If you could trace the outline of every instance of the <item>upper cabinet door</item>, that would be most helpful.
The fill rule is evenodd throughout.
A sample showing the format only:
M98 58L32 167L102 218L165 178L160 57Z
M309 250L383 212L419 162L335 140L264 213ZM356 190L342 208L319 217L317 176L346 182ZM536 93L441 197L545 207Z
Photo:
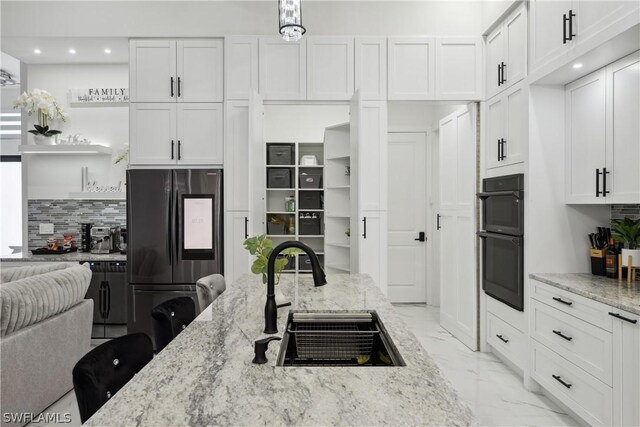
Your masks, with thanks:
M487 48L486 55L486 67L485 71L486 77L486 88L487 98L490 98L497 94L501 91L501 63L505 62L506 58L504 57L505 43L504 27L501 25L486 37L486 44Z
M438 38L436 48L436 98L443 100L480 100L482 96L482 37L459 37L457 38Z
M565 91L565 130L566 134L565 145L565 203L606 203L602 193L604 186L602 176L603 170L606 166L605 159L606 152L605 113L606 94L605 75L606 70L602 69L584 77L566 86Z
M574 0L573 5L573 12L577 15L574 19L574 30L576 43L580 44L596 35L611 26L617 24L618 21L631 13L636 13L636 23L637 21L637 11L640 6L637 1L612 0L604 1L582 0Z
M177 45L177 83L176 94L179 102L222 102L223 98L223 41L219 39L211 39L207 40L178 40Z
M503 96L497 96L486 102L486 112L487 116L486 123L486 157L487 168L493 168L502 166L501 145L502 139L506 137L505 126L505 101Z
M176 103L131 103L129 107L130 113L130 164L135 165L171 165L176 163L177 157L176 112Z
M640 143L640 53L636 52L607 67L607 169L610 173L607 183L607 190L612 191L607 196L607 202L619 204L626 203L635 204L640 202Z
M405 38L396 37L388 39L388 100L435 100L435 39L428 37L417 37Z
M572 1L558 0L551 1L545 0L532 0L530 3L529 58L530 62L530 73L535 71L553 60L557 59L566 55L572 42L565 42L565 35L568 35L568 26L566 27L567 34L564 33L565 23L563 19L564 15L569 13L572 7Z
M349 100L354 93L354 39L350 37L307 37L307 100Z
M249 100L252 89L258 91L258 38L249 36L232 36L230 37L225 37L224 56L225 78L225 99L230 100Z
M176 82L176 42L171 40L155 39L151 40L130 40L130 60L129 64L130 78L130 102L175 102L177 98Z
M518 84L508 89L504 93L506 121L505 124L505 140L502 145L502 156L504 163L509 165L523 162L527 151L528 131L528 86L523 84Z
M299 42L288 42L279 37L261 37L259 41L260 93L267 100L306 100L306 79L307 75L306 64L306 38Z
M387 40L383 37L355 37L355 89L359 90L363 100L387 100Z
M177 156L178 164L189 165L222 165L224 161L223 156L223 103L184 103L177 106L177 129L178 141Z
M526 68L527 64L526 60L527 56L527 14L526 7L524 4L507 18L504 24L506 66L504 72L504 78L503 80L508 87L516 83L524 78L527 72Z

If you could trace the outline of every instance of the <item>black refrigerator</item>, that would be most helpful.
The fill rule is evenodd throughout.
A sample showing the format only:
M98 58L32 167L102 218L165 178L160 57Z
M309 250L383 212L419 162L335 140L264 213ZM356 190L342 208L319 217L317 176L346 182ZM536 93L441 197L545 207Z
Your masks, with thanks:
M223 274L223 231L222 182L223 174L221 169L136 169L127 171L127 225L128 231L127 270L131 303L128 312L128 333L143 332L153 338L151 311L155 306L167 300L180 296L192 297L198 312L198 305L195 283L199 278L216 273Z

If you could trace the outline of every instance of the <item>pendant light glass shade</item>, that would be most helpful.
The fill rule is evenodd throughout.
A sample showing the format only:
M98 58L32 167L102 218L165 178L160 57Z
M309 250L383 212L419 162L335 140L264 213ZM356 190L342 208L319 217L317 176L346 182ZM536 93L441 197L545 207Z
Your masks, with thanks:
M302 13L301 0L278 0L279 6L279 31L285 41L299 41L306 30L302 25Z

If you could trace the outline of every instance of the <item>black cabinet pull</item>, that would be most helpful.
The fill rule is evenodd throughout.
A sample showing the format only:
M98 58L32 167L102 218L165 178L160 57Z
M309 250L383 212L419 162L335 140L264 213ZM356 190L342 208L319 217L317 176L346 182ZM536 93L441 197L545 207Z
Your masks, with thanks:
M181 142L182 141L178 140L178 149L177 154L178 160L181 160Z
M633 324L637 324L638 320L636 319L630 319L617 313L609 312L609 315L625 321Z
M601 174L600 169L596 169L596 197L599 197L601 192L600 189L600 176Z
M572 337L567 336L562 333L561 331L553 330L553 333L559 336L568 341L571 341L572 339Z
M505 138L501 138L500 143L500 159L501 161L506 159L505 150L506 140L503 139Z
M363 224L363 232L362 236L365 240L367 237L366 238L367 232L367 218L365 217L364 216L362 220Z
M603 178L603 188L602 193L603 197L607 197L606 196L609 192L607 189L607 174L611 173L605 168L603 168L602 176Z
M174 140L171 140L171 160L174 160Z
M245 239L248 239L248 217L245 217L244 225L244 229Z
M170 92L172 99L174 96L174 78L172 77L170 77Z
M502 144L501 143L501 139L498 139L497 142L498 146L497 146L498 148L497 153L498 151L497 158L498 162L502 160L501 155L501 148Z
M563 14L563 44L566 44L569 40L567 37L567 28L568 18L566 14Z
M106 289L106 299L105 304L106 312L105 319L109 317L110 311L110 285L108 281L105 281Z
M498 86L501 86L501 66L502 65L498 64L497 69L497 74Z
M577 35L573 33L573 18L576 17L576 13L575 15L572 10L569 10L569 16L568 20L569 24L569 35L568 40L573 40L573 36L574 37Z
M566 301L561 298L557 297L553 297L553 301L554 300L560 303L564 304L568 306L570 306L574 303L570 301Z
M441 228L441 222L440 224L441 215L439 214L437 214L437 230L440 230Z
M567 388L571 388L573 384L565 382L559 375L552 374L552 377L555 379Z
M508 343L509 341L509 340L504 338L501 334L498 334L495 336L505 343Z
M177 96L180 97L181 97L181 79L179 76L177 79Z
M501 75L500 80L501 78L501 84L507 83L506 82L506 80L504 76L505 72L506 65L503 61L501 64Z

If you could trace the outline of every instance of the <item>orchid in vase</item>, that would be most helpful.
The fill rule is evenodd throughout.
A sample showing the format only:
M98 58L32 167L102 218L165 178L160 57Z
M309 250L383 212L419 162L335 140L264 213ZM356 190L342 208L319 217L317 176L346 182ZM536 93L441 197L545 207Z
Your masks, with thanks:
M35 113L38 115L38 124L34 124L34 129L28 131L36 136L36 140L51 137L60 134L61 131L49 128L49 123L56 120L66 122L67 115L62 107L56 101L54 96L45 90L37 89L31 91L25 92L17 98L14 104L14 108L20 108L26 111L29 116Z

